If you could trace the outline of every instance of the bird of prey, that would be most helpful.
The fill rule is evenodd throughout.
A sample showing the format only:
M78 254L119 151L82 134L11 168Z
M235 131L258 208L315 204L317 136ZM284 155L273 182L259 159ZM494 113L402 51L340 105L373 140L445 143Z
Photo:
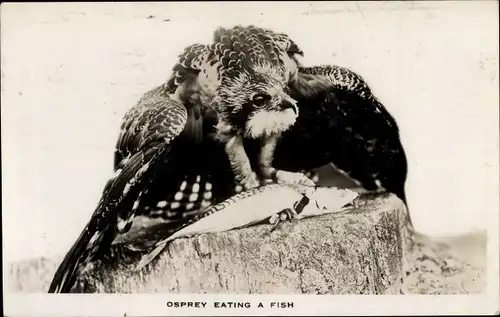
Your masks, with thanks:
M105 186L101 199L91 219L60 265L49 288L49 292L68 292L74 283L75 279L88 263L103 257L116 236L129 231L137 214L157 215L165 218L169 225L175 228L207 207L228 197L235 192L234 183L240 180L248 187L257 186L242 140L241 133L259 141L263 140L264 155L256 154L265 165L262 170L281 178L301 181L308 178L297 173L283 172L278 174L270 166L276 136L294 123L297 113L295 102L285 92L288 73L281 47L294 50L293 42L283 44L271 37L265 37L261 29L250 27L231 30L220 29L216 31L214 45L195 44L187 48L174 67L172 76L165 85L148 92L125 116L116 148L114 161L115 175ZM239 40L241 45L239 52L232 50ZM152 205L148 204L157 197L163 197Z
M185 104L194 104L214 113L217 117L217 124L212 137L223 144L237 183L248 189L256 187L262 183L257 179L274 179L280 182L291 183L301 183L313 186L313 182L304 175L272 168L273 154L281 133L289 129L296 121L298 114L296 102L288 93L288 83L296 71L297 65L293 58L295 54L302 54L297 46L288 36L252 26L248 27L237 26L229 29L221 28L216 30L213 43L209 45L195 44L188 47L180 57L180 61L174 68L174 72L168 83L168 90L173 92L173 98ZM251 164L250 159L244 148L244 139L252 139L261 145L256 154L258 163L254 168Z
M129 231L135 216L160 217L167 227L166 234L173 233L206 208L239 192L236 183L249 179L240 179L234 168L235 161L248 169L277 177L276 171L286 171L284 179L306 180L300 172L331 164L369 190L382 189L394 193L406 203L405 188L407 169L406 156L400 141L398 127L394 119L373 94L364 80L351 70L337 66L302 67L296 56L304 54L287 35L252 26L246 27L237 26L230 29L219 28L215 33L213 43L209 45L196 44L189 47L181 55L167 83L148 92L125 116L115 151L115 176L108 181L98 205L89 222L60 265L49 288L49 292L70 292L79 273L90 263L106 255L116 235ZM250 124L252 117L264 109L268 113L281 106L284 100L288 105L283 114L264 116ZM277 134L280 138L254 138L251 131L259 131L260 136ZM267 72L264 77L255 66L264 64ZM226 135L237 138L228 149ZM246 157L235 155L243 146ZM214 99L220 103L219 108L211 106ZM265 133L274 124L275 133ZM292 120L288 108L297 113ZM272 86L269 82L280 82Z

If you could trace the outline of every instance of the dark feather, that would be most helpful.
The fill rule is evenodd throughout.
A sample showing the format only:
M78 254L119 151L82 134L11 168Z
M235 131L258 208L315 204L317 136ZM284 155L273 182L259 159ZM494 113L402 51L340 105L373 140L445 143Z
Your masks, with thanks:
M135 108L126 115L124 126L130 130L123 130L119 138L117 153L125 158L117 164L117 175L107 183L100 201L89 222L58 268L49 288L49 292L69 292L73 286L79 272L85 269L86 265L101 257L107 252L119 229L120 219L125 222L120 231L125 232L129 229L137 208L136 202L147 190L147 186L157 170L164 169L174 171L182 168L184 161L183 157L189 147L195 146L196 137L192 137L194 126L202 127L201 124L185 124L193 119L187 112L185 106L168 98L163 91L163 87L159 87L147 95L149 99L142 99ZM172 176L169 181L176 183Z
M388 191L394 193L406 203L405 186L407 174L407 158L401 142L397 123L390 113L373 95L365 81L357 74L347 69L334 66L301 69L302 81L292 87L291 95L298 101L299 117L293 128L284 133L281 141L276 150L274 163L276 167L290 170L309 169L332 163L339 169L345 172L353 179L359 181L366 190L378 189L377 181ZM303 93L304 86L309 83L316 86ZM325 85L325 78L333 79L329 85Z

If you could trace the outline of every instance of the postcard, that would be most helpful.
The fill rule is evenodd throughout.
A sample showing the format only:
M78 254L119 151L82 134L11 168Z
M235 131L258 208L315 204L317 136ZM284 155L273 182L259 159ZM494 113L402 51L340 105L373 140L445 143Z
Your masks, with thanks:
M498 4L492 1L318 2L269 2L3 3L1 8L2 210L4 305L7 316L61 316L398 315L499 313L498 102Z

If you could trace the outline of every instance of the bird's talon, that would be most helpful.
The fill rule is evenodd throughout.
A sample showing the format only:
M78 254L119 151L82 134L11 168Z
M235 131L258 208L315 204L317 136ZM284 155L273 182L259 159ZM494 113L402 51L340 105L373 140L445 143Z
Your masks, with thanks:
M280 214L278 213L269 218L269 223L273 225L269 231L270 234L277 226L280 222Z
M273 232L278 225L278 224L283 222L286 221L290 221L296 218L296 215L292 209L287 208L270 217L269 219L269 223L273 225L269 232Z
M248 177L244 179L243 180L241 183L244 189L247 190L258 187L260 184L255 174L253 173Z
M289 209L288 209L284 212L286 212L288 217L289 221L295 220L297 215L293 210Z
M319 177L318 173L312 170L308 170L310 171L303 171L302 174L304 174L304 175L315 183L317 183L319 181Z
M319 175L316 173L315 173L311 176L313 177L309 177L315 184L319 182Z
M279 220L270 228L269 233L273 232L276 228L280 222Z
M280 183L292 185L297 185L314 186L316 185L314 181L313 181L304 174L302 173L297 173L279 170L276 174L276 179L278 183Z

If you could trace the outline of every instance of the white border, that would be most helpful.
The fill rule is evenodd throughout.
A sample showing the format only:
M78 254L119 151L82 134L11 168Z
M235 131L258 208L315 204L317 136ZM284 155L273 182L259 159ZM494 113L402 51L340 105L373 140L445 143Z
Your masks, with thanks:
M499 201L495 200L488 203L490 222L487 244L488 253L487 278L488 282L487 293L482 295L432 296L428 295L416 296L411 295L397 296L311 295L240 295L228 294L210 295L178 294L124 295L58 295L8 293L5 286L6 278L4 274L4 314L8 316L70 316L145 316L184 315L188 316L203 315L216 315L220 316L235 315L333 315L407 315L442 314L494 314L500 310L499 303L499 243L498 239L499 225ZM167 301L207 301L207 309L192 309L188 308L176 309L167 307ZM249 301L253 308L229 309L213 309L213 301ZM284 309L256 308L258 302L269 303L273 301L294 302L294 308ZM498 193L498 166L494 166L495 173L492 177L489 190ZM498 136L492 138L496 143L495 156L498 163ZM434 2L417 2L417 5L436 5ZM446 1L438 5L455 5L450 1ZM270 7L279 7L275 2ZM182 4L187 8L193 4ZM92 4L85 3L81 6L89 6ZM498 126L492 130L498 132Z
M96 316L189 316L212 315L222 316L243 315L271 315L275 316L294 315L413 315L443 314L450 315L494 314L499 308L493 304L499 299L492 296L480 295L412 296L396 296L312 295L236 295L232 294L214 295L176 295L172 294L152 295L37 295L8 294L5 298L5 315L10 316ZM188 301L186 300L207 302L207 308L167 308L167 301ZM252 308L213 308L214 301L237 302L250 302ZM293 302L293 308L268 308L269 302ZM266 308L256 308L259 302L263 303Z

